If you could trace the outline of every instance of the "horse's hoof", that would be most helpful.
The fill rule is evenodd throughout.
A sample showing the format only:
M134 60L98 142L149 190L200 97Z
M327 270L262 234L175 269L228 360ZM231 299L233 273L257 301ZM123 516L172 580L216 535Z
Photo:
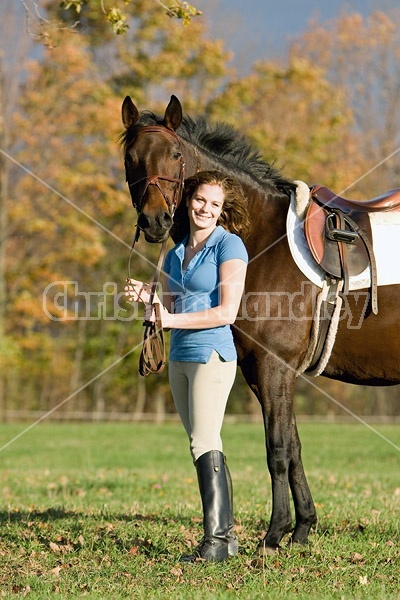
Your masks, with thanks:
M281 551L279 546L274 547L268 546L262 542L258 546L251 561L251 563L254 568L258 568L262 569L265 565L266 558L275 556Z

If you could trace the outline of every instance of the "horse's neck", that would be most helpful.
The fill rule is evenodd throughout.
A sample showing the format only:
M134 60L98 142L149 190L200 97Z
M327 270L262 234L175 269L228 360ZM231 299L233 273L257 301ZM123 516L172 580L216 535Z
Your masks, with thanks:
M284 194L278 190L271 187L269 190L258 185L245 185L243 186L249 207L250 220L253 222L261 221L268 224L268 230L274 232L286 230L286 219L289 207L289 198Z
M220 169L222 168L219 162L210 155L209 155L203 150L192 142L183 139L185 162L185 176L189 177L200 171L211 169Z
M286 235L286 218L289 206L289 198L284 194L271 186L269 190L255 182L251 184L251 175L246 175L247 182L241 181L249 207L249 213L252 226L252 232L251 237L261 236L264 242L271 243L279 237ZM185 172L186 176L189 177L202 170L213 169L224 169L223 164L190 141L184 140L185 158L186 167Z

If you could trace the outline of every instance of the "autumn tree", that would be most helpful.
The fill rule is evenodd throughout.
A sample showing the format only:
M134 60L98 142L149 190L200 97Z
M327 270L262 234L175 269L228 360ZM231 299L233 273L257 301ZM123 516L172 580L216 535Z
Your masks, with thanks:
M221 42L209 40L201 17L190 24L190 33L177 21L166 19L156 2L137 0L125 6L129 28L124 36L114 36L99 17L97 0L83 2L80 18L85 25L85 34L61 33L54 48L45 50L39 61L26 64L27 76L19 95L19 115L9 121L18 135L10 147L14 159L13 184L7 190L7 252L3 281L9 300L4 317L5 332L20 354L8 384L8 397L28 408L48 410L71 396L67 406L90 411L115 410L164 410L170 400L166 376L138 380L137 369L138 352L131 352L142 340L141 322L113 319L115 288L103 289L107 282L114 282L120 292L127 273L127 262L136 220L124 179L123 162L117 139L122 129L120 113L123 98L128 92L140 108L163 112L171 92L179 95L187 114L205 112L210 120L225 120L246 134L267 160L283 168L289 177L324 183L340 190L354 181L371 159L362 142L369 119L361 120L362 106L349 101L349 80L332 76L336 53L343 51L333 32L329 56L322 53L320 61L308 33L289 50L287 61L259 61L248 76L236 77L228 68L229 55ZM159 247L140 242L131 262L131 272L143 279L150 279ZM48 19L59 18L58 5L49 2ZM88 318L83 318L88 298L76 292L93 293ZM77 281L63 290L51 284ZM43 302L45 289L49 302L45 311ZM241 397L231 404L237 409ZM350 39L342 48L349 50Z
M324 70L316 65L307 57L299 58L292 56L288 63L261 61L256 63L251 73L247 76L230 81L220 95L208 105L208 112L212 118L227 121L242 131L269 162L277 162L277 166L284 168L286 174L294 179L301 179L309 183L323 182L336 188L342 186L350 167L337 150L343 142L352 147L352 141L348 134L352 120L351 110L343 107L344 89L336 88L326 79ZM350 172L348 178L355 174Z
M30 38L20 39L17 19L10 0L6 0L3 6L3 18L0 23L0 172L0 409L2 413L6 409L7 395L7 380L12 379L12 372L16 364L19 353L18 346L7 328L7 308L9 301L7 283L7 259L9 239L12 229L9 217L9 196L15 182L15 166L10 158L10 154L17 139L17 133L12 125L12 120L17 104L19 86L23 75L23 61L31 42Z
M61 32L79 30L85 23L87 0L62 0L58 8L59 20L50 19L40 11L38 4L33 0L20 0L25 10L31 34L45 45L52 46L54 42L54 38L58 39ZM117 35L125 34L129 28L128 17L126 9L131 0L112 0L108 2L97 2L97 6L93 5L92 12L96 21ZM158 5L158 10L167 17L181 20L183 25L188 25L193 18L202 14L196 7L183 0L153 0L154 5Z
M211 40L207 35L204 20L200 18L190 24L190 32L177 21L173 19L165 19L165 15L158 3L145 0L136 0L125 7L129 28L125 35L115 37L104 29L104 22L99 13L97 0L87 0L82 6L80 15L85 27L84 35L102 77L122 99L126 94L130 94L140 106L151 106L153 110L164 106L169 94L173 93L185 99L185 107L187 111L201 112L209 99L222 84L229 71L226 65L232 55L225 50L221 40ZM55 18L59 16L59 8L50 2L48 6L49 16Z
M116 141L120 127L115 117L120 107L107 85L102 83L88 53L83 39L77 39L73 45L61 45L39 63L30 65L30 74L20 99L21 114L15 119L15 127L20 131L18 161L24 168L11 197L12 205L10 212L14 231L9 243L8 283L10 296L14 299L9 325L23 352L35 356L36 374L33 365L20 373L20 385L32 391L32 397L42 397L42 407L58 401L105 368L116 352L116 346L123 343L118 333L107 335L108 321L104 319L94 320L97 311L104 310L99 306L91 306L89 316L85 319L88 300L100 304L103 298L94 294L102 292L107 281L120 283L122 262L129 252L129 239L133 232L134 218L124 219L127 204L121 169L118 169L120 156ZM62 300L54 302L54 293L60 292L55 282L67 282ZM86 348L86 355L79 356L78 348Z
M323 23L312 22L308 31L298 39L291 49L291 56L305 58L324 72L333 89L342 91L342 105L344 110L350 110L354 116L352 124L352 134L357 146L356 152L364 157L352 182L362 178L357 187L363 197L372 196L398 186L399 175L400 117L399 92L400 70L400 33L397 25L400 17L400 10L396 9L387 14L379 11L367 17L357 14L344 15L336 19ZM354 162L354 147L350 152L344 144L341 149L348 163Z
M144 99L153 84L169 95L170 70L157 73L155 66L159 60L175 62L184 53L194 59L187 75L189 82L215 66L224 74L224 54L203 41L203 57L192 42L172 47L166 33L159 48L155 40L157 29L153 27L154 11L146 11L144 4L137 3L135 10L140 12L140 35L130 41L144 62L154 46L156 51L148 70L128 78L131 66L121 69L129 56L124 47L98 49L91 36L64 36L55 48L46 50L40 61L29 64L29 76L20 95L20 114L13 125L20 132L18 158L21 168L19 179L10 199L14 232L9 244L8 287L14 304L9 326L25 358L29 355L36 357L29 367L21 370L14 379L15 397L21 389L43 410L58 403L94 378L93 383L68 405L103 411L106 405L123 410L133 407L137 380L137 355L118 361L142 340L141 321L124 323L108 318L84 319L85 300L77 296L74 285L66 285L66 297L59 303L56 298L60 291L54 282L77 282L78 289L88 293L100 292L107 281L116 282L121 292L127 272L127 260L134 231L135 215L124 180L123 163L117 139L122 127L120 114L124 86ZM154 272L154 260L160 248L145 245L145 258L141 259L140 252L133 255L131 270L135 275L148 280ZM156 387L151 381L145 383L155 403L164 402L168 387L161 377ZM107 70L105 61L118 56L118 68ZM142 393L138 408L146 408L148 393ZM113 310L113 294L106 293L109 311ZM44 290L49 301L44 310ZM152 41L146 50L146 35ZM127 72L122 85L121 71ZM178 80L179 72L175 67L174 76ZM107 371L114 360L116 367Z

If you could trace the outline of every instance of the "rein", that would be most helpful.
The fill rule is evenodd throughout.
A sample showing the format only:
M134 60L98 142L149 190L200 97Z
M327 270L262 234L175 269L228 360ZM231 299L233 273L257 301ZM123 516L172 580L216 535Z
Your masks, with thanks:
M166 365L166 354L160 304L154 302L156 292L166 252L167 241L163 241L154 276L151 285L149 304L154 307L155 321L145 320L143 324L145 328L143 342L139 362L139 375L144 376L161 373ZM129 182L128 177L129 166L125 160L125 164L128 186L132 193L132 187L145 180L145 187L139 202L133 201L134 208L138 211L142 206L144 197L150 185L156 186L162 195L168 206L169 213L172 219L176 209L182 199L184 184L185 163L182 155L180 161L180 169L178 178L172 178L160 175L142 178L134 182ZM139 130L136 137L143 133L150 132L163 132L172 135L180 143L180 139L174 131L161 126L146 126ZM159 180L175 183L176 187L171 201L160 185ZM134 238L128 260L128 277L131 278L130 265L131 259L135 245L140 235L139 223L137 223Z
M154 300L158 285L163 263L165 258L167 241L162 242L160 254L157 263L155 273L152 280L149 298L149 304L154 307L155 321L144 320L143 325L145 328L141 352L139 360L139 373L142 377L151 374L157 374L162 372L166 363L166 354L164 336L162 325L160 303L154 303ZM135 245L139 238L140 234L139 226L137 224L134 238L128 260L128 278L131 279L130 264Z
M150 374L157 374L162 372L166 363L166 354L163 329L162 327L161 310L159 303L154 303L154 298L156 293L160 275L166 252L166 241L163 241L160 254L151 286L149 304L154 307L155 317L155 322L145 320L143 324L145 328L142 348L139 360L139 375L146 376Z

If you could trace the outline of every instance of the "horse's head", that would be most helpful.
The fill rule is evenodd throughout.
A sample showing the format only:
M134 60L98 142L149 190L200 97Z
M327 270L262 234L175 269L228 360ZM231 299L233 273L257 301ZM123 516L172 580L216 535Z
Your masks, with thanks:
M180 102L176 97L172 96L168 105L163 119L150 121L150 124L142 123L138 110L128 95L122 104L122 118L126 131L123 137L124 145L124 156L126 176L133 204L138 214L138 227L144 234L147 241L154 243L161 242L167 239L173 220L173 214L182 197L184 174L184 162L180 140L176 132L182 120L182 110Z

